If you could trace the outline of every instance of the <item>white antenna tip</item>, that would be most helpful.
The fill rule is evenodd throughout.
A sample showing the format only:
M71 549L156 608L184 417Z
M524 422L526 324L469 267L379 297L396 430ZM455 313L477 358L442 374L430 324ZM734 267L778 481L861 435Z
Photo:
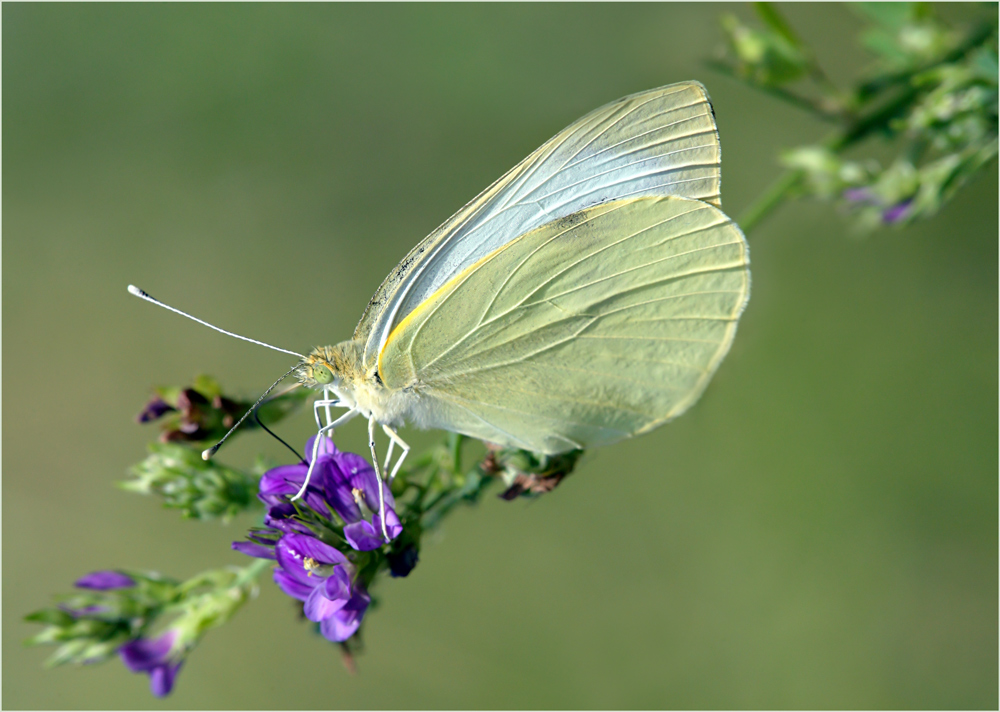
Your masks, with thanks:
M133 295L138 297L144 296L145 292L134 285L130 284L128 287L128 292Z
M214 448L209 448L202 451L201 455L202 459L206 461L210 460L214 452Z

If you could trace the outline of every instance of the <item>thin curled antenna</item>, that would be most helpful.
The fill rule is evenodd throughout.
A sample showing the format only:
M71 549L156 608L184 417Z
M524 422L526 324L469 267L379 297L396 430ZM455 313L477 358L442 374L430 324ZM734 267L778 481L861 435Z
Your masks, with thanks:
M233 333L220 328L180 310L170 306L154 298L143 290L133 285L128 285L128 292L133 295L181 315L219 332L238 339L266 347L273 350L305 359L305 356L296 352L284 349L256 340Z
M260 406L253 407L253 416L255 421L258 425L260 427L277 440L293 453L302 464L307 464L303 456L301 455L291 446L279 436L269 429L260 419L258 411Z
M300 365L296 364L281 377L270 386L258 399L254 404L240 419L223 437L220 441L210 448L205 450L201 453L203 460L210 460L213 455L218 451L226 440L246 419L250 414L255 412L257 408L270 392L283 380L293 373Z

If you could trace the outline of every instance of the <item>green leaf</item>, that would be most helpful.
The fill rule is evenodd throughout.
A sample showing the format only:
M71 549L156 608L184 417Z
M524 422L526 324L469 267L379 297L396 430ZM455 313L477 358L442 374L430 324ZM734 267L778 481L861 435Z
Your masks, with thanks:
M47 608L31 613L24 617L24 621L40 623L57 626L69 626L74 620L73 616L63 610L55 608Z
M787 42L798 50L804 50L803 44L794 32L789 24L780 13L774 4L770 2L755 2L754 6L761 20L777 34L781 36Z
M862 2L850 5L854 10L870 21L891 32L896 32L909 22L916 19L918 3L910 2Z

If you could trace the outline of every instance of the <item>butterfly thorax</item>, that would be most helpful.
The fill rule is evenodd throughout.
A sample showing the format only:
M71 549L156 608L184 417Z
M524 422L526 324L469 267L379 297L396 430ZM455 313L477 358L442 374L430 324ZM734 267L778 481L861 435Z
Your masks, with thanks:
M366 417L373 415L379 423L399 425L405 420L413 404L414 394L385 387L375 367L367 373L363 363L363 344L357 340L342 342L332 346L316 347L303 361L296 372L297 379L305 386L319 390L326 388L333 392L344 405L358 411Z

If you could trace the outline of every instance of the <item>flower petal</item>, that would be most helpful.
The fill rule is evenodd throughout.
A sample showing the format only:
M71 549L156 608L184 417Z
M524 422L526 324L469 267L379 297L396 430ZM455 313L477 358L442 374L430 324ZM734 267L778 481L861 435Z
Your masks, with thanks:
M352 597L352 590L350 576L345 566L336 566L332 575L327 578L324 583L324 595L331 600L343 600L345 604Z
M390 552L386 557L390 567L390 575L395 578L407 576L417 564L419 559L419 554L418 550L414 545L410 544L401 550Z
M304 615L310 620L314 622L321 622L332 616L348 602L348 597L339 597L331 600L325 596L325 586L317 586L310 594L305 603L303 609Z
M267 471L260 479L258 498L270 507L283 503L285 496L298 494L308 473L308 465L299 464L280 466ZM324 483L331 477L332 461L321 458L313 469L304 497L306 504L313 510L325 515L328 513L323 496Z
M116 571L106 570L91 573L77 580L74 585L80 588L99 590L106 590L110 589L131 587L135 585L135 581L131 577Z
M337 475L329 479L325 489L326 501L334 511L346 523L358 522L363 518L361 510L354 499L350 483L336 471Z
M340 551L314 537L301 534L287 534L279 541L278 548L286 548L298 558L306 557L312 558L321 564L347 564L347 559Z
M259 494L264 495L280 495L295 494L304 480L308 467L302 464L294 464L275 467L269 470L261 477L259 485Z
M908 199L885 210L882 215L882 219L884 223L889 224L895 223L903 219L907 214L912 203L912 199Z
M73 608L65 604L59 604L58 608L63 611L76 618L94 616L104 613L110 612L109 607L100 605L90 605L77 608Z
M370 598L367 593L361 590L356 590L354 595L346 605L327 619L321 622L320 629L323 636L332 642L341 642L351 637L357 630L360 625L366 610L370 602Z
M158 419L166 413L176 409L169 405L158 396L149 401L146 405L141 413L137 417L137 422L144 423Z
M395 539L402 532L403 528L398 516L394 510L387 507L386 514L386 531L391 539ZM381 520L377 512L373 518L373 525L377 531L381 531Z
M269 547L255 542L247 541L233 542L231 546L235 550L247 555L257 558L270 559L274 560L276 557L273 547Z
M176 676L184 661L173 664L166 664L155 667L149 672L150 676L150 686L152 694L158 697L163 697L169 694L172 690Z
M353 488L359 489L363 492L367 506L374 511L379 511L378 480L370 463L362 456L352 453L342 453L337 459L337 464ZM394 499L388 487L383 483L383 495L386 507L394 507Z
M273 580L285 594L293 598L303 601L307 600L315 587L321 583L321 580L315 578L306 583L301 582L282 568L275 568L273 574Z
M118 652L124 664L133 672L142 672L151 670L156 666L164 664L168 661L168 657L178 633L176 629L169 629L164 633L155 639L138 638L121 647Z
M299 536L292 534L287 534L275 546L276 559L283 572L291 579L308 588L309 592L317 585L317 578L309 576L309 571L305 568L302 555L286 544L285 539L290 536Z
M377 512L373 517L371 522L363 521L345 526L344 535L350 545L358 551L368 551L377 549L387 542L382 531L381 520ZM396 538L402 532L403 528L397 514L391 509L386 510L386 532L391 540Z
M326 456L337 456L340 452L330 438L323 436L321 439L317 455L317 459ZM313 436L307 440L305 451L305 456L308 463L312 461L314 443L317 436Z
M344 535L350 545L355 549L359 551L370 551L379 548L386 542L380 529L376 530L372 523L364 520L345 526Z

